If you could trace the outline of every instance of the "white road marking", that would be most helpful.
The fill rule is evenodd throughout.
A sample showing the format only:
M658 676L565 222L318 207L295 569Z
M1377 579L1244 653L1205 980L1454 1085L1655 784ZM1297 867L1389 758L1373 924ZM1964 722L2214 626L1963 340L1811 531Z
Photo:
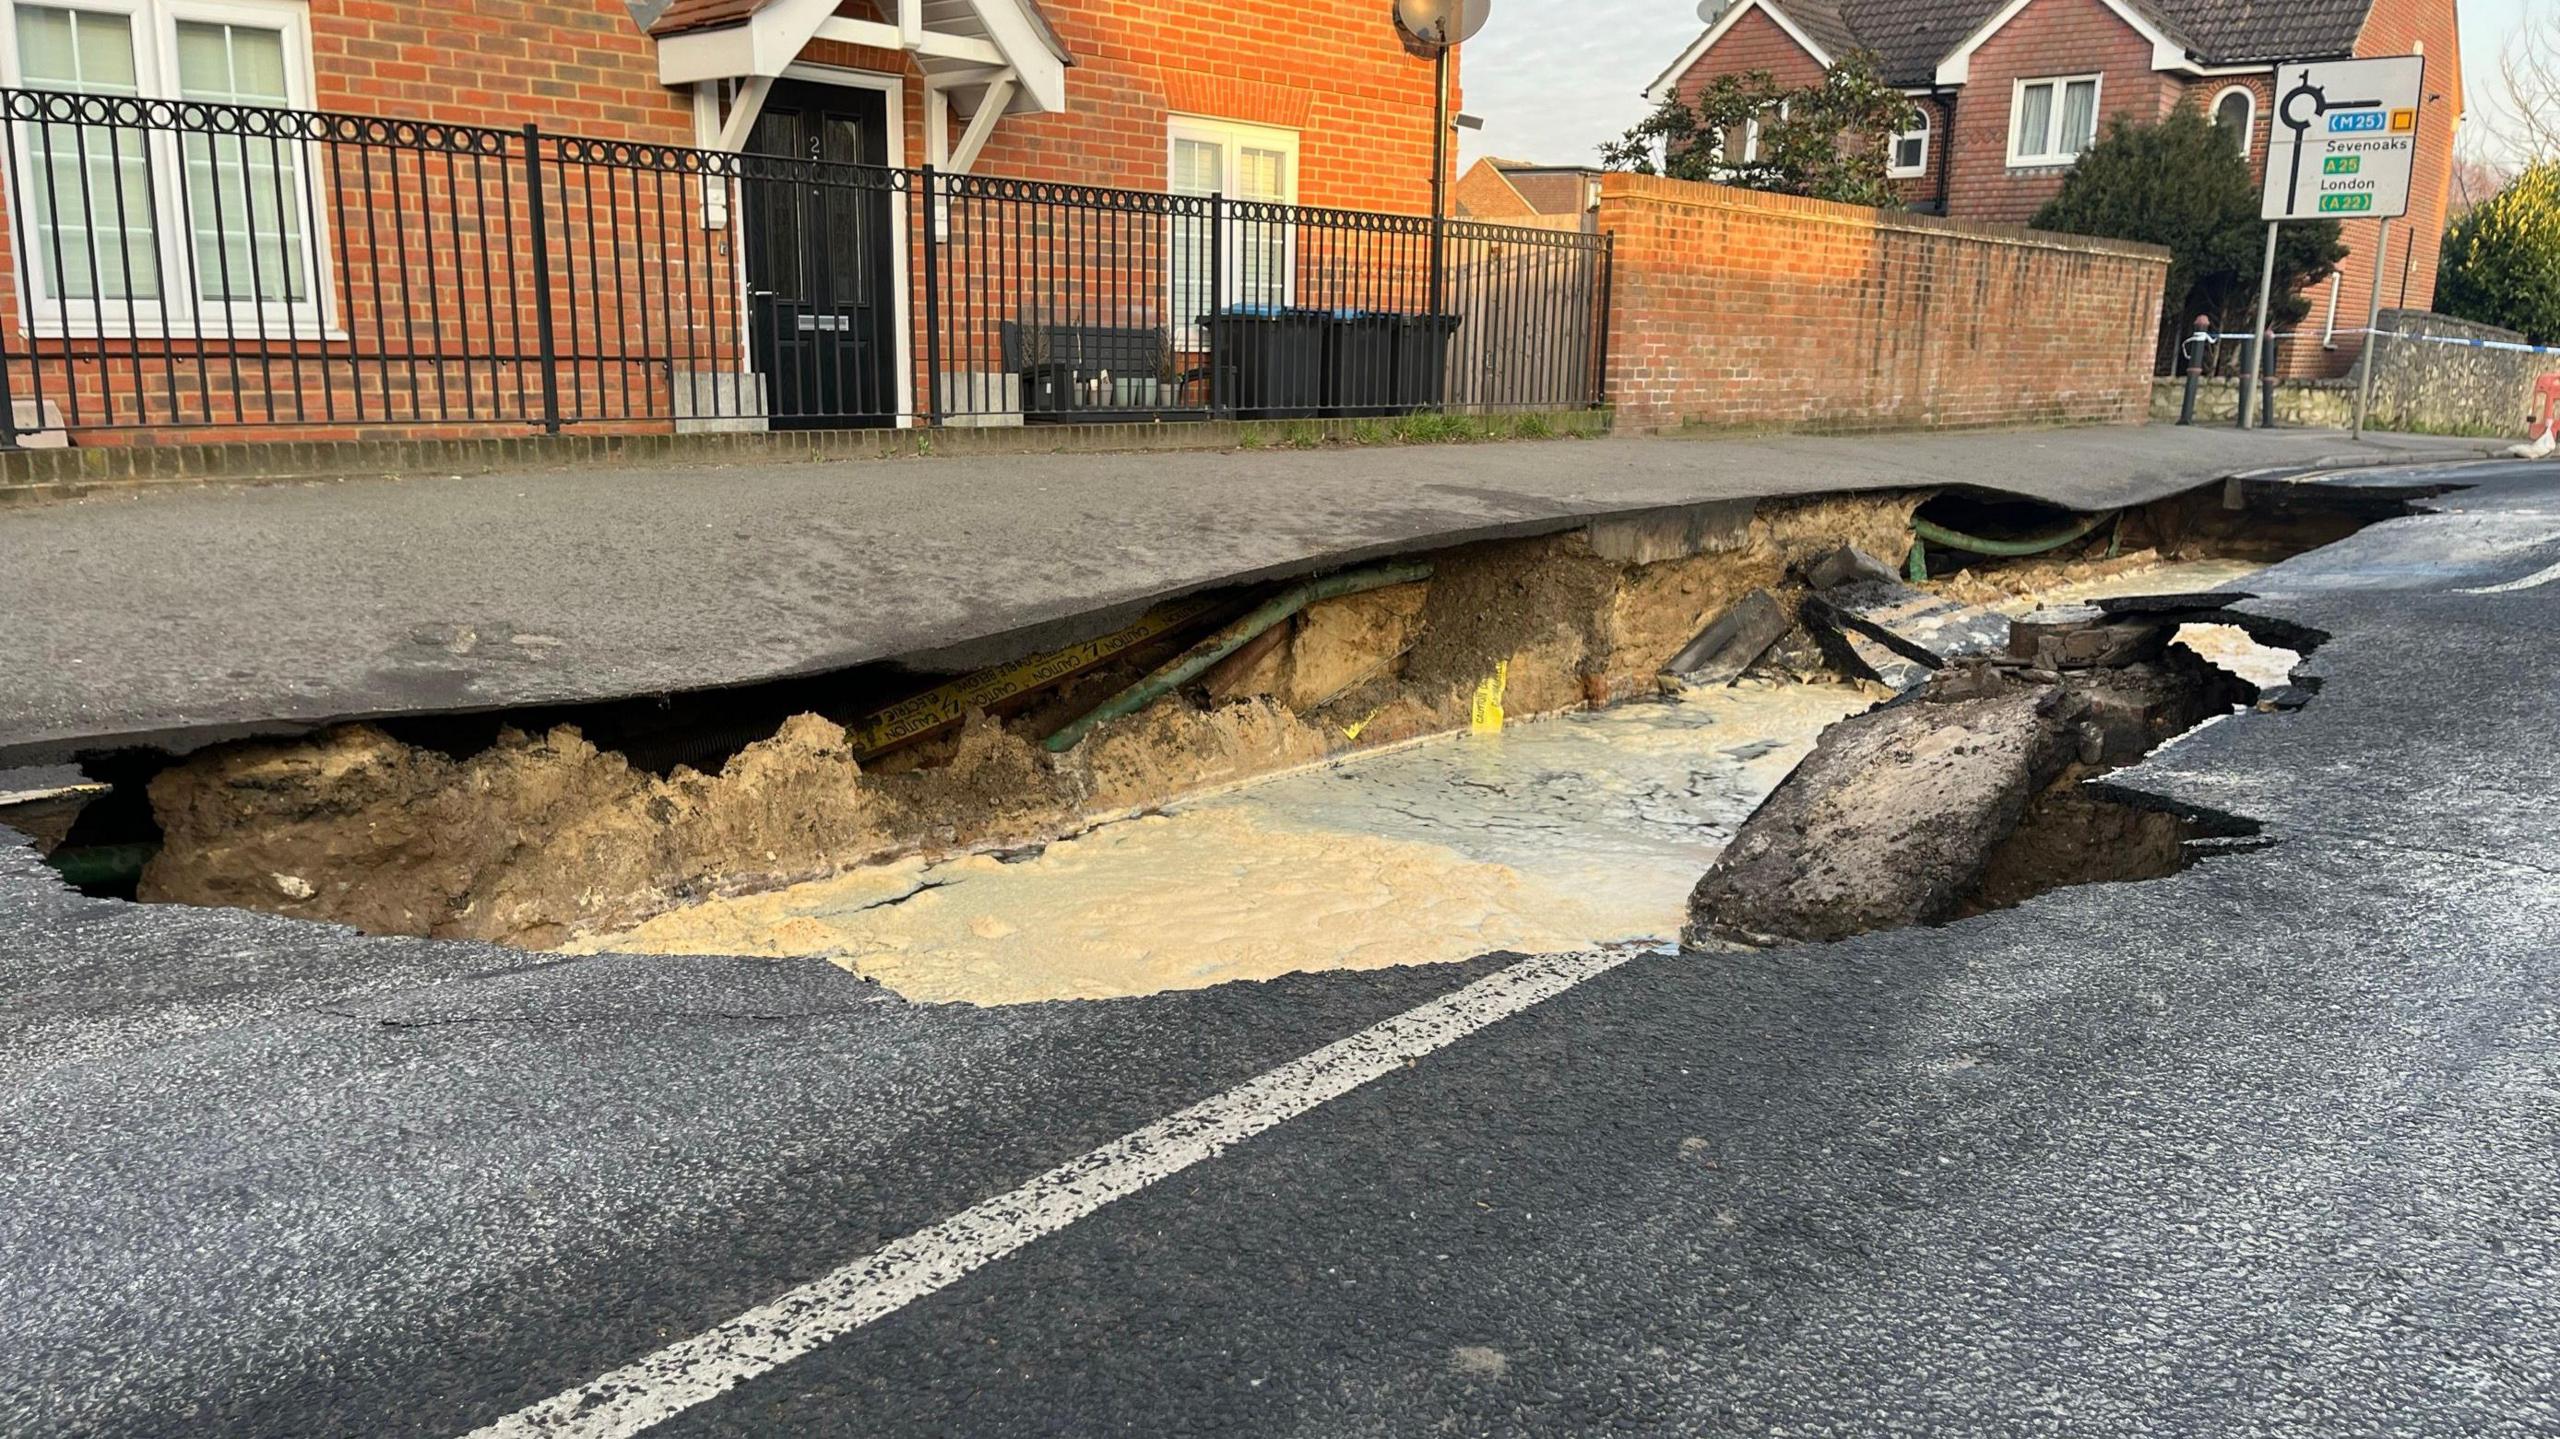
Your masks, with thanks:
M2497 585L2463 590L2466 594L2481 595L2505 593L2534 588L2560 578L2560 563L2556 563L2521 578Z
M926 1296L1100 1209L1517 1013L1659 948L1629 947L1531 958L1360 1031L1103 1145L1012 1190L890 1243L822 1277L705 1331L474 1431L467 1439L612 1439L635 1435Z

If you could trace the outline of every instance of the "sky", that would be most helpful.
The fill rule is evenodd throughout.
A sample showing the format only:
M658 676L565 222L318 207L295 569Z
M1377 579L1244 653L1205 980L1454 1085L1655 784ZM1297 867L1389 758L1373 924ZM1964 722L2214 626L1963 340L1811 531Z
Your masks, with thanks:
M1646 108L1639 92L1702 31L1695 0L1494 0L1486 26L1463 50L1464 112L1484 119L1482 131L1460 131L1462 164L1484 154L1556 164L1597 163L1596 146L1640 121ZM2520 24L2526 7L2556 0L2456 0L2474 107L2500 48Z

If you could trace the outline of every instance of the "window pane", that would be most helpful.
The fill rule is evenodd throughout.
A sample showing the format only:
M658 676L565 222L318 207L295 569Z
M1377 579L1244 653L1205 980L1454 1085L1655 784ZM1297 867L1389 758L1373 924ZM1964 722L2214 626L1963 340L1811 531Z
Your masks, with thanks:
M1286 303L1289 224L1280 219L1259 218L1241 222L1238 301L1250 306L1268 306ZM1242 199L1276 204L1286 199L1286 155L1279 151L1242 145L1237 156L1237 188Z
M1209 291L1211 260L1210 223L1205 216L1177 214L1171 218L1170 255L1172 319L1179 326L1192 326L1211 310Z
M1172 193L1205 196L1221 190L1222 147L1213 142L1178 137L1174 142L1171 182Z
M2225 95L2216 108L2215 123L2230 132L2240 153L2247 155L2250 138L2252 101L2245 92L2234 91Z
M2051 118L2052 86L2048 83L2026 86L2020 91L2014 148L2021 157L2046 154Z
M22 71L28 87L130 95L137 93L131 22L124 16L19 5L16 10Z
M199 297L207 300L280 302L306 299L299 146L289 142L258 136L186 134L181 139L187 179L187 207ZM181 99L218 103L280 105L287 101L281 31L219 22L181 21L177 27Z
M32 243L46 292L57 299L100 301L157 300L159 293L158 256L143 135L139 131L38 122L23 127L28 149ZM24 5L16 7L16 34L26 83L34 88L130 95L136 93L132 29L126 17Z
M2075 155L2088 146L2094 138L2097 83L2093 80L2072 82L2067 88L2063 119L2063 134L2059 149L2061 153Z
M1239 152L1238 194L1243 198L1259 201L1280 202L1286 198L1286 155L1279 151L1246 147Z
M17 36L24 75L29 86L45 88L75 88L79 71L74 27L76 19L72 12L21 7L17 13Z
M1899 135L1895 139L1890 161L1890 167L1901 170L1919 169L1925 162L1926 131L1914 131Z
M1191 326L1215 307L1210 294L1212 245L1211 224L1206 216L1177 214L1171 218L1171 305L1175 324ZM1222 190L1223 147L1216 142L1178 137L1174 139L1169 188L1175 194L1205 196Z

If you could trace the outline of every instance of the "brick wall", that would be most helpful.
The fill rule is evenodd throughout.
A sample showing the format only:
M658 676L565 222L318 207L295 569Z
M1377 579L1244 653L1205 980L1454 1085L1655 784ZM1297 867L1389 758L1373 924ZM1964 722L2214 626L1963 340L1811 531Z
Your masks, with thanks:
M1608 349L1610 393L1621 424L1639 428L1684 424L1835 428L1952 427L2064 421L2133 422L2143 418L2168 256L2152 247L1887 212L1650 177L1615 175L1605 178L1599 225L1616 243Z
M654 47L617 0L309 0L317 108L514 128L529 121L570 134L690 145L694 133L690 97L657 84Z
M983 173L1162 189L1168 179L1167 117L1179 113L1292 129L1300 132L1299 202L1311 205L1427 214L1432 154L1433 62L1402 45L1383 0L1052 0L1045 9L1077 63L1067 72L1069 105L1063 114L1008 117L992 135L978 168ZM911 86L909 104L916 139L909 155L921 160L921 94Z

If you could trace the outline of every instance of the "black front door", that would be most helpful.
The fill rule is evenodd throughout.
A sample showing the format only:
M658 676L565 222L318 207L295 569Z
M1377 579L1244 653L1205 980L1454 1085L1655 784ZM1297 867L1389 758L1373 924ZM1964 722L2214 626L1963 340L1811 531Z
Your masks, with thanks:
M767 388L775 428L810 428L891 424L898 409L898 326L893 285L890 174L874 167L886 164L886 96L880 91L778 80L752 130L747 152L794 164L748 162L744 187L746 256L755 362Z

